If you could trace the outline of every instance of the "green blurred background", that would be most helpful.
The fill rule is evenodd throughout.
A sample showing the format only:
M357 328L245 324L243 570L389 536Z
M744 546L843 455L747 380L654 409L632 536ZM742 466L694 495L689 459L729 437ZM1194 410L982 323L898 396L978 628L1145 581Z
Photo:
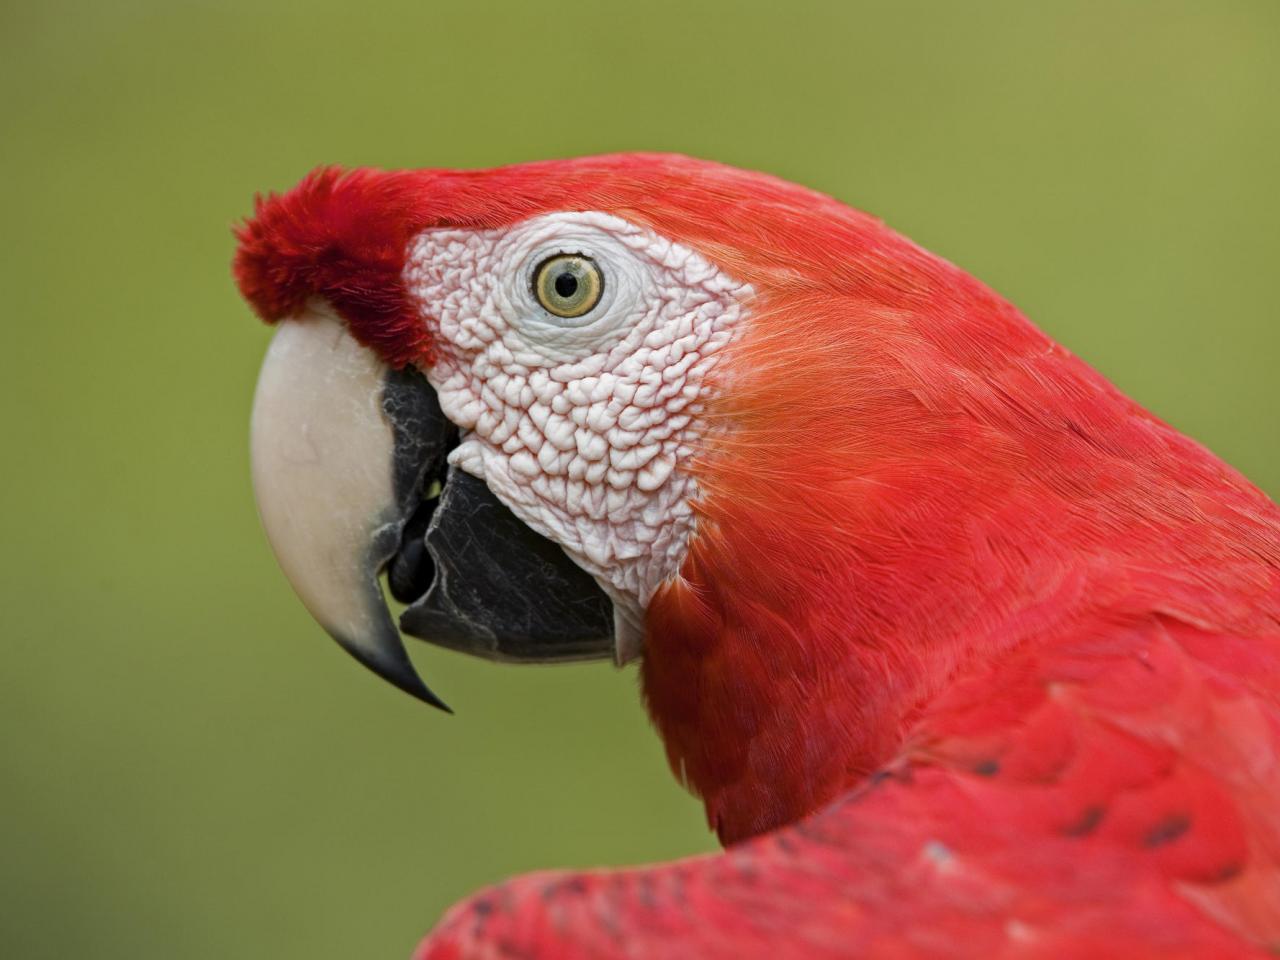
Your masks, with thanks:
M167 2L5 4L0 12L0 95L3 99L3 433L0 587L4 619L0 703L0 956L19 958L404 957L447 904L480 885L532 867L640 862L712 848L698 805L674 785L637 701L634 670L502 668L422 649L421 670L459 713L445 718L378 683L318 632L281 578L257 526L247 475L246 423L257 366L268 336L239 301L228 276L232 224L259 190L285 188L316 163L469 166L623 149L673 149L776 172L860 205L986 280L1147 405L1206 443L1272 493L1280 491L1277 280L1280 255L1280 2L626 4Z

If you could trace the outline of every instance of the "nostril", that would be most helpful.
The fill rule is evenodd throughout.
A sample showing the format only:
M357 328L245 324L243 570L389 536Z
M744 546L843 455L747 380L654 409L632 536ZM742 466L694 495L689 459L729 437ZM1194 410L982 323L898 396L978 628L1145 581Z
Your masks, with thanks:
M425 536L433 512L438 501L438 485L435 496L419 504L402 531L400 546L387 568L388 587L393 597L401 603L410 604L424 595L434 579L435 565L426 547Z
M386 570L388 587L393 597L401 603L410 604L421 598L431 586L435 576L435 564L424 542L430 522L439 502L448 468L447 455L458 443L456 432L451 430L446 446L435 465L422 480L418 501L401 532L399 545Z

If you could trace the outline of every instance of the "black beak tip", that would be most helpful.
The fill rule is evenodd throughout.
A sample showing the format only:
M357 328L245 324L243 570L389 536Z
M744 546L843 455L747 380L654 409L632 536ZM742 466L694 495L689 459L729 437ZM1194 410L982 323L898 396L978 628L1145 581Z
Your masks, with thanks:
M422 702L451 715L455 712L429 688L418 675L402 646L398 645L395 654L374 653L339 636L334 638L352 656L364 666L383 679Z
M396 680L390 680L396 686L423 702L449 715L455 714L451 707L430 690L415 674L411 682L403 684Z

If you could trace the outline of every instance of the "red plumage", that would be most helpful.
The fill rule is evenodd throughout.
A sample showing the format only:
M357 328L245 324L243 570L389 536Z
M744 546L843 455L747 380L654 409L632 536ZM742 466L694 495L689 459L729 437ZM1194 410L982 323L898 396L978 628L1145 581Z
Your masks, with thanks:
M649 869L521 877L457 907L422 949L422 958L557 957L1265 956L1280 948L1280 511L1235 471L1131 402L977 281L852 209L788 183L679 157L630 155L471 172L317 174L291 194L267 201L243 232L236 273L246 294L269 320L296 310L308 295L328 295L361 337L398 363L429 350L404 324L399 273L407 237L427 225L494 226L548 210L607 210L694 248L758 291L747 333L718 371L723 386L707 415L723 427L698 455L699 529L679 579L661 588L648 611L644 695L676 771L702 796L727 852ZM362 187L374 198L315 243L312 199Z

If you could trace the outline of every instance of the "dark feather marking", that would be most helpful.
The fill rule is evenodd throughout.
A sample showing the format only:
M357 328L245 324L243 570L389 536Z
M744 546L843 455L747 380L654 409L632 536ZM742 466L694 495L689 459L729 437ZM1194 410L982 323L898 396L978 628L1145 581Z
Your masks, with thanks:
M635 875L636 882L635 886L637 900L643 908L652 910L657 908L657 900L653 876L650 870L642 870Z
M1155 825L1146 835L1143 840L1143 845L1149 848L1156 847L1175 840L1187 831L1191 822L1188 816L1181 814L1175 814L1167 817Z
M1092 833L1101 822L1105 814L1105 808L1099 805L1091 805L1085 809L1078 820L1063 829L1062 833L1067 836L1074 837L1084 837Z
M1244 869L1244 864L1237 862L1230 862L1225 865L1210 879L1209 883L1221 883L1230 881L1240 875Z

